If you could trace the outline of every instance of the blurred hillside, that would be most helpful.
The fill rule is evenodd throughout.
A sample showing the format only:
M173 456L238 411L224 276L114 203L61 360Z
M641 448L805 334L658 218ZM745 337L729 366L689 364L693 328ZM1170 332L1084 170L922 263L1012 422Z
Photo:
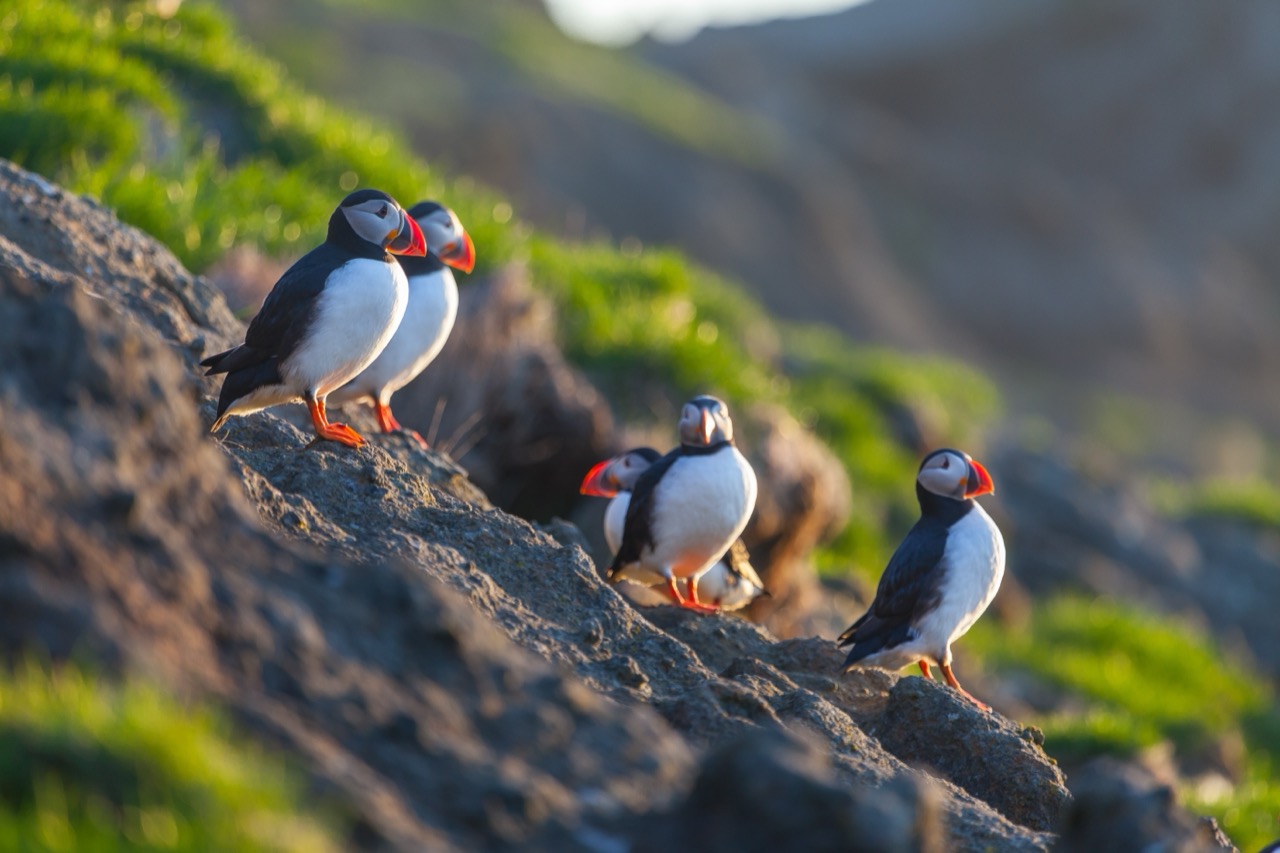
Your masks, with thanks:
M698 260L739 277L779 316L829 321L865 340L968 357L998 375L1015 408L1094 428L1111 395L1136 396L1189 427L1151 439L1172 463L1199 473L1221 468L1221 442L1197 445L1206 430L1241 430L1238 417L1261 419L1273 435L1280 427L1280 397L1257 392L1280 365L1280 345L1270 331L1280 317L1280 303L1269 273L1280 260L1270 233L1280 213L1280 123L1280 16L1263 0L1074 2L878 0L835 15L703 33L687 43L608 51L572 42L552 29L536 3L412 4L383 0L371 5L301 0L264 4L229 0L249 32L312 82L353 105L394 116L424 149L512 194L522 215L571 236L599 233L679 246ZM406 99L378 84L394 67L421 80L421 95ZM1239 471L1259 462L1256 453L1233 463ZM333 64L337 51L360 61Z

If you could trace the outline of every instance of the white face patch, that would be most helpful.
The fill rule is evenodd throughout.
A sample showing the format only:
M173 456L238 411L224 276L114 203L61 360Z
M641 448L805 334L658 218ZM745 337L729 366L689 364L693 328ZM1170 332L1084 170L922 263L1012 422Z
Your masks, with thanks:
M731 441L733 437L733 426L726 405L720 400L710 397L700 397L684 405L679 423L679 432L682 443L689 445L714 444L721 441ZM704 432L703 423L704 413L709 416L712 428L709 436Z
M642 474L651 465L648 461L636 454L626 454L620 458L612 473L619 487L628 490L632 489Z
M932 457L922 468L918 475L918 482L928 491L942 496L960 499L964 497L969 477L969 461L956 453L948 451Z
M462 236L463 229L459 220L454 213L446 208L434 211L424 218L417 221L424 233L429 251L437 254L458 243Z
M395 202L384 199L372 199L356 205L340 208L354 232L363 239L379 246L385 246L399 231L401 219L400 209Z

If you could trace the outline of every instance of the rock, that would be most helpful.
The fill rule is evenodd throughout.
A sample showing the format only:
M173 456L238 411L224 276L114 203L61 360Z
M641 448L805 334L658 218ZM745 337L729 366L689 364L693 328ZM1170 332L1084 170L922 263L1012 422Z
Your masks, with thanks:
M1050 837L1004 818L988 802L1008 803L1014 793L964 781L988 801L943 778L928 784L868 732L891 698L895 677L874 672L837 676L840 653L825 639L779 641L744 620L673 610L637 611L607 585L563 523L541 530L490 505L446 458L392 435L358 450L315 441L272 411L238 419L217 437L208 435L214 389L194 368L200 355L238 336L221 299L206 282L181 272L163 250L92 205L60 192L35 198L38 216L0 239L0 590L4 592L0 651L94 660L110 673L141 670L185 693L213 697L254 734L295 756L321 789L349 803L356 820L346 847L418 850L619 849L641 842L647 827L717 802L708 786L763 749L768 766L791 767L786 787L797 796L813 793L814 838L846 837L850 821L879 821L890 843L935 843L935 814L952 846L1044 851ZM156 265L117 270L102 260L100 280L54 268L20 247L50 246L67 216L94 238L59 251L94 269L94 246L124 244ZM779 725L817 739L829 757L824 765L811 747L728 745ZM760 789L745 785L734 796L773 833L788 825ZM0 212L39 185L23 172L0 169ZM990 751L1008 750L1019 733L1009 726L982 731ZM716 752L701 785L693 785L703 749ZM968 738L964 719L925 721Z
M890 692L884 711L869 729L886 749L911 766L928 767L931 773L943 776L991 805L1013 822L1042 831L1053 831L1062 809L1071 801L1063 774L1046 756L1035 737L1003 717L980 710L955 692L923 678L909 677L899 679Z
M1073 785L1076 800L1065 809L1059 830L1061 836L1053 849L1059 853L1103 853L1107 851L1155 850L1183 853L1220 850L1236 851L1212 818L1194 818L1178 805L1172 788L1156 783L1150 774L1135 766L1107 758L1099 758L1086 765Z
M769 595L756 600L747 610L751 619L764 623L778 636L797 636L813 629L811 617L817 599L822 595L811 557L814 548L838 534L847 521L851 508L850 485L842 464L815 436L777 406L758 405L750 407L741 419L742 445L757 475L760 490L755 512L744 538Z
M703 764L690 795L671 817L645 835L637 851L688 849L729 853L788 850L888 853L912 851L939 853L947 848L937 798L926 779L906 775L883 787L846 786L836 775L827 755L815 740L770 727L731 740L714 750Z
M296 752L355 803L376 838L404 849L488 849L503 843L571 849L580 831L665 802L664 793L693 771L689 748L647 708L620 707L517 647L450 591L397 558L334 574L334 554L322 559L264 533L231 465L205 433L190 393L191 376L168 344L118 306L87 294L83 282L33 278L0 263L0 410L7 428L0 436L0 566L9 605L25 613L0 625L0 643L9 656L35 649L54 656L90 652L101 662L141 667L220 698L262 735ZM292 441L275 452L313 460L333 455L328 449L304 450ZM364 476L328 486L360 486L372 469L365 455L358 468ZM414 479L419 494L433 494L419 476ZM597 760L606 744L611 760Z

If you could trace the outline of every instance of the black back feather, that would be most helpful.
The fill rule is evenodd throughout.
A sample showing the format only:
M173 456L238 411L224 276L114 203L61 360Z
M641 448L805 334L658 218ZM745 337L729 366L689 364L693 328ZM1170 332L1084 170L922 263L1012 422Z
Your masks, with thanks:
M653 547L654 543L652 526L654 510L654 495L656 487L671 466L685 454L684 447L677 447L651 465L636 482L626 516L622 542L607 572L607 579L613 580L616 573L625 567L639 561L645 549Z
M940 604L941 585L945 572L942 561L951 526L974 508L972 501L952 499L933 494L917 483L916 492L923 513L892 556L881 578L871 607L838 638L838 646L853 645L845 662L845 668L883 649L892 648L910 639L913 624Z

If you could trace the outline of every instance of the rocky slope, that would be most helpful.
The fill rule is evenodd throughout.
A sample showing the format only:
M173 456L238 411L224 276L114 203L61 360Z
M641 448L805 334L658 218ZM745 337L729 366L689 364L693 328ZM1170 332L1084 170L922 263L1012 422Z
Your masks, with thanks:
M1033 732L997 715L982 715L942 686L879 672L837 677L840 655L826 638L779 641L747 622L665 609L637 610L600 581L574 527L557 521L541 529L492 507L450 460L391 437L359 451L319 443L271 413L236 420L219 436L208 436L214 385L193 369L200 356L236 340L242 331L213 287L183 270L165 250L94 205L0 162L0 608L0 640L9 656L34 648L59 660L75 653L111 671L141 670L183 691L216 697L256 734L299 757L320 787L353 803L352 847L410 849L670 849L677 842L716 850L773 849L783 841L816 850L1046 849L1071 797ZM1187 819L1175 827L1189 849L1212 843L1204 828Z

